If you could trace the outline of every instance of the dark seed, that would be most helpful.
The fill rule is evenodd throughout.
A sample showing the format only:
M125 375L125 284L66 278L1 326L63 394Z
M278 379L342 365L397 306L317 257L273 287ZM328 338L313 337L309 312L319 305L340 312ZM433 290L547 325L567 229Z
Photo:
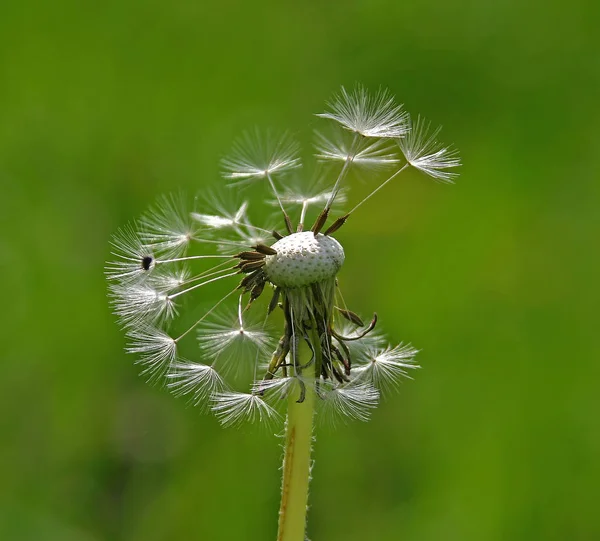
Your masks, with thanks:
M279 300L280 296L280 288L276 288L273 293L273 295L269 304L268 310L268 314L272 313L273 311L278 305Z
M319 215L311 229L315 236L320 232L328 218L330 208L325 208Z
M256 261L247 261L242 263L240 267L241 271L245 273L247 273L262 267L265 263L264 260L260 260Z
M286 213L284 217L285 220L286 228L289 234L292 234L293 232L293 227L290 218Z
M244 251L235 255L234 257L237 258L244 260L261 260L265 258L264 254L252 251Z
M345 355L345 360L344 364L346 371L346 375L349 376L350 374L352 364L350 351L347 345L342 341L338 341L339 344Z
M342 216L334 221L334 223L325 231L324 235L329 235L333 233L342 227L345 223L349 216L347 213L346 215Z
M252 274L248 274L242 279L238 288L239 289L251 287L250 284L253 280L254 279L254 275Z
M254 286L251 291L251 297L250 302L252 302L258 298L262 293L264 289L266 282L261 282Z
M153 259L151 256L145 256L142 258L142 262L141 265L143 270L148 271L152 265Z
M277 251L271 247L263 244L259 244L254 247L256 251L262 253L260 254L269 255L276 255Z

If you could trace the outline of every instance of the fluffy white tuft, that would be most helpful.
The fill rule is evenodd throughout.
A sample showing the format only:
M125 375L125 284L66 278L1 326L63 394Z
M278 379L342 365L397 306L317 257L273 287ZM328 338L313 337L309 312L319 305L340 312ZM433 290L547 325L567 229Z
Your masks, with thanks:
M270 354L274 348L274 340L263 324L252 320L245 314L243 321L233 312L228 312L224 315L219 315L212 321L203 322L199 328L197 335L200 348L204 355L211 359L223 369L227 370L235 365L237 371L245 367L253 369L258 357Z
M141 322L156 324L173 319L178 314L175 304L166 292L147 282L141 283L111 285L110 292L111 300L115 313L124 327L129 327Z
M430 123L418 117L405 138L396 140L399 146L410 165L439 181L451 183L459 174L448 170L461 166L458 151L439 143L436 139L441 130L441 126L431 132Z
M191 400L194 405L208 408L210 404L210 399L213 394L220 392L225 388L225 383L214 367L185 360L180 360L172 364L172 365L167 377L170 381L166 386L171 389L176 396L189 395L193 398Z
M161 291L168 292L179 287L185 283L190 279L191 275L189 267L185 266L180 268L175 268L152 275L151 280L152 285Z
M268 424L280 417L278 413L260 397L255 394L226 391L213 394L212 399L212 409L219 420L224 426L239 426L245 423L254 423L256 422Z
M213 201L215 212L214 214L199 213L195 212L191 213L191 217L202 225L208 228L220 229L227 228L233 228L245 225L247 219L246 212L249 204L245 201L235 209L231 210L221 203Z
M369 384L351 383L346 385L330 386L320 392L322 412L323 418L334 425L338 421L346 421L350 420L369 421L371 410L377 407L379 400L379 393L377 389Z
M286 185L281 196L281 201L287 206L304 206L311 207L317 205L323 205L331 198L331 190L320 188L316 185L311 188L303 188L298 183L290 185ZM336 199L336 204L341 205L347 202L347 196L345 190L340 190ZM273 205L277 205L279 203L275 200L268 201Z
M269 134L264 135L257 132L253 133L247 133L240 139L235 142L230 156L222 160L223 176L236 184L264 178L270 175L280 174L302 166L299 156L299 145L288 134L284 134L278 138L274 138Z
M194 212L190 215L201 227L201 234L196 240L203 244L214 247L220 252L226 254L232 254L256 244L268 244L272 239L272 227L259 227L251 223L247 215L248 205L247 201L235 206L225 203L214 197L208 197L207 206L210 212Z
M396 386L403 377L411 379L407 371L420 368L414 359L418 351L410 345L399 344L395 347L388 347L384 349L371 349L365 353L365 358L361 360L365 363L354 368L359 378L372 384L384 393L388 393L392 388Z
M356 85L355 89L349 93L343 86L340 92L329 104L330 112L322 113L316 116L336 121L345 128L366 137L385 138L396 138L404 136L408 129L407 123L408 115L403 109L401 105L396 104L394 97L386 90L381 90L375 94L369 94L362 85Z
M153 381L158 379L166 373L177 358L177 342L165 332L155 327L148 325L141 325L128 331L128 336L131 340L126 349L128 353L139 354L138 363L144 366L143 374L148 375L149 380Z
M267 399L279 401L283 400L289 396L290 392L299 385L297 377L287 376L289 377L279 377L272 379L255 381L252 386L252 393L262 396L264 395Z
M133 224L130 224L117 231L113 238L111 243L113 247L112 255L114 255L117 260L107 263L105 270L108 279L116 281L130 282L142 279L150 274L155 266L155 262L153 250L144 244ZM144 260L149 261L145 267L143 264Z
M166 255L174 257L184 254L195 234L196 228L187 210L182 195L163 197L140 219L139 225L141 229L140 236L145 245Z

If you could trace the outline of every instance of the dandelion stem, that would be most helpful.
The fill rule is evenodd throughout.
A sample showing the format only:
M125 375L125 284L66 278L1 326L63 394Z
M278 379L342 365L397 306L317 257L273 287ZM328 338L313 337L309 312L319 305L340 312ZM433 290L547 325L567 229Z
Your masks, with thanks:
M279 525L277 541L304 541L306 520L312 444L312 423L314 403L314 389L307 387L304 402L297 403L298 393L290 394L287 416L283 468L282 494L279 515Z
M306 389L303 402L297 402L302 393L299 387L296 392L290 393L288 405L284 450L282 491L277 541L305 541L305 533L309 483L310 479L314 405L315 399L314 380L303 381ZM320 367L322 355L319 336L317 331L312 331L310 338Z

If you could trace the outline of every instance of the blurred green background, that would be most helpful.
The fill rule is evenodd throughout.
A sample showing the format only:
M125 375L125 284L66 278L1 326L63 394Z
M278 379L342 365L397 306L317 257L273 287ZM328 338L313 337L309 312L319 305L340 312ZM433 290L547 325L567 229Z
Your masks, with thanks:
M371 422L318 432L308 534L313 541L360 540L469 541L600 540L600 424L600 341L598 337L599 138L600 16L598 2L442 1L257 2L5 0L0 5L0 259L4 288L0 391L0 538L15 541L267 540L275 538L281 449L277 437L248 430L226 430L161 389L147 386L123 348L124 340L107 305L103 272L111 234L163 194L181 189L192 194L218 182L218 160L241 130L257 125L291 129L307 140L326 99L342 85L387 86L408 108L444 125L443 139L459 147L464 164L456 186L443 186L414 173L394 184L339 233L348 257L341 276L348 305L364 314L377 310L388 335L422 348L418 376L376 411Z

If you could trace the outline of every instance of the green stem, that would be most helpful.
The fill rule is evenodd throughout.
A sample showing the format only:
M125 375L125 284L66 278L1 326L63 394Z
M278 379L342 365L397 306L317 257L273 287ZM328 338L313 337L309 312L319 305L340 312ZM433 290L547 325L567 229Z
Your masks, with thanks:
M283 468L283 475L281 504L279 514L279 525L277 541L305 541L306 520L311 461L312 437L312 425L314 402L314 390L307 388L305 400L301 403L296 402L299 395L295 393L290 395L287 416Z
M315 400L314 379L304 380L306 389L304 400L298 404L297 400L300 396L300 388L289 394L284 452L282 490L277 541L305 541L306 518L311 465L311 460L314 406ZM316 362L320 367L321 359L321 350L317 331L311 338L315 348Z

